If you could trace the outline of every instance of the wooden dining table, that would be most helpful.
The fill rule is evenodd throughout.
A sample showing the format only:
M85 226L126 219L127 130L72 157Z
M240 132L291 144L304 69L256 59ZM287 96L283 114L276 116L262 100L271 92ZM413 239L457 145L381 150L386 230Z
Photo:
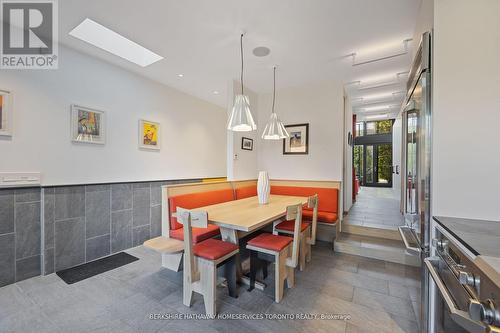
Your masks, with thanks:
M285 217L287 206L300 204L304 205L308 202L308 197L275 195L270 195L269 203L265 204L259 204L257 196L196 208L196 210L202 210L207 211L209 223L219 226L221 235L223 240L238 245L240 238L265 227L270 224L279 219ZM249 284L249 280L242 274L241 261L237 265L238 279L245 284ZM261 284L256 284L256 288L263 289L265 286Z

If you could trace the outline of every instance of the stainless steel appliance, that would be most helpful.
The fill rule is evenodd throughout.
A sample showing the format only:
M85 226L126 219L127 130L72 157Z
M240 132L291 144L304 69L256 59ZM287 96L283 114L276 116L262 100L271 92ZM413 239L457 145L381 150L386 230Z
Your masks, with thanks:
M406 224L398 229L409 253L420 256L422 263L429 254L429 247L431 216L430 207L431 151L431 132L432 120L431 97L431 68L431 34L427 32L422 35L421 41L410 71L405 102L402 112L402 131L403 135L402 142L402 176L401 209L405 216ZM427 332L428 322L428 275L424 267L421 274L420 321L422 332Z
M436 286L434 312L434 318L431 331L440 333L485 332L500 332L500 289L497 281L492 281L475 263L474 258L463 249L465 245L460 245L460 241L448 235L438 229L436 232L437 236L432 242L437 256L429 257L424 261L430 275Z

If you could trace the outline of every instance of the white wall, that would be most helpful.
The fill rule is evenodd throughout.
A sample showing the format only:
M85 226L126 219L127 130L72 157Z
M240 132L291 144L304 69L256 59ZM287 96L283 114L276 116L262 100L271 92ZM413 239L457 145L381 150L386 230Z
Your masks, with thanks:
M500 0L440 0L435 2L434 23L434 72L433 76L434 92L433 103L434 109L433 164L432 175L433 179L432 194L433 214L483 219L500 220L499 200L500 178L500 158L498 146L498 124L500 124L500 18Z
M260 126L257 131L245 132L235 132L227 131L227 142L228 146L227 153L227 176L229 180L238 180L257 179L257 158L259 141L261 130ZM232 109L234 101L234 96L241 93L241 84L236 81L230 81L228 89L228 117ZM254 120L258 125L258 96L256 93L245 87L244 92L249 98L250 106ZM243 150L241 147L242 137L250 138L253 139L254 143L253 151Z
M226 176L226 113L224 109L128 72L116 67L66 48L61 47L59 69L51 71L38 70L1 70L0 75L0 88L14 91L14 134L12 140L0 140L0 172L42 172L43 185L111 182ZM72 143L70 139L70 106L74 103L107 111L107 141L105 146ZM161 152L142 151L138 149L138 122L140 118L160 122L162 127Z
M423 33L427 32L432 30L434 17L433 15L434 11L434 0L421 0L421 3L418 14L415 28L413 38L413 43L414 47L412 49L412 54L413 52L412 58L414 57L418 49L419 44Z
M342 170L343 160L343 92L341 84L333 82L329 83L315 84L278 90L276 96L276 113L286 125L292 124L309 123L309 155L283 155L282 141L261 140L259 145L258 162L258 169L269 171L269 176L274 179L317 180L328 180L341 181L343 176ZM264 128L271 112L272 94L259 95L259 123L258 127L260 131Z

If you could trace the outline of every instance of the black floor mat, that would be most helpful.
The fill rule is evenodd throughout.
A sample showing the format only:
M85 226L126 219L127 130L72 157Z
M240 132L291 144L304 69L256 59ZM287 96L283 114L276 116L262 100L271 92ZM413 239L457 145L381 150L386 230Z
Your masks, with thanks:
M95 261L84 264L67 269L56 272L57 275L68 284L72 284L86 279L91 277L105 272L125 265L135 261L140 260L138 258L128 254L124 252L121 252Z

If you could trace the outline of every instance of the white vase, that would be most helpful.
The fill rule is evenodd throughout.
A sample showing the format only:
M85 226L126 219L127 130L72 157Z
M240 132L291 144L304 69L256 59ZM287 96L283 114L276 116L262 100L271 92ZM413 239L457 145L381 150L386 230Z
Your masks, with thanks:
M259 173L257 185L257 189L259 204L268 204L269 202L270 190L270 184L268 175L267 171L260 171Z

